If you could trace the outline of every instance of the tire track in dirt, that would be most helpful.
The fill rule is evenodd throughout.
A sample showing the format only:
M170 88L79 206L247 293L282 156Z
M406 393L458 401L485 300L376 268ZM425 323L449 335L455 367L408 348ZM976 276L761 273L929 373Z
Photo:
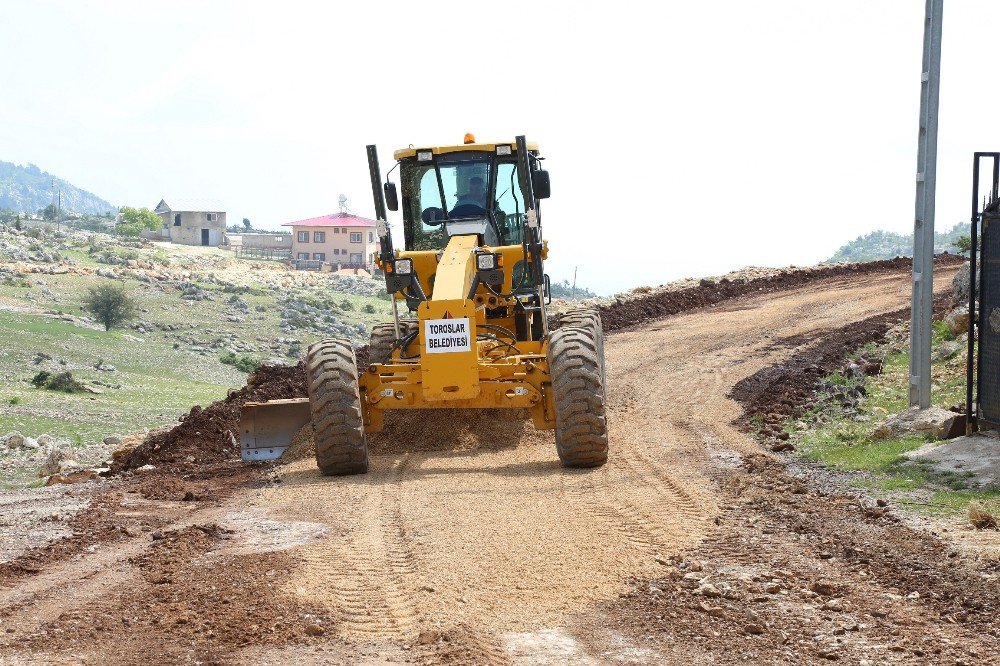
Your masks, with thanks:
M362 481L351 488L350 499L334 509L338 517L331 535L324 540L321 547L309 549L304 558L304 568L316 574L301 578L293 593L307 597L318 594L333 602L339 620L338 631L346 637L355 638L391 637L398 638L412 634L418 625L418 609L414 593L417 588L417 561L403 519L398 487L399 481L410 465L410 453L395 460L374 460L370 474L384 476L384 493L364 493L364 477L350 477ZM323 482L334 483L335 479L324 478Z

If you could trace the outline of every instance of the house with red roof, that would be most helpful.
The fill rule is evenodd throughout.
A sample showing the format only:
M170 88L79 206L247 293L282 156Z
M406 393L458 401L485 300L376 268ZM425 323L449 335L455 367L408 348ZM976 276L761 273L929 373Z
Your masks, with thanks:
M341 268L360 268L371 271L378 246L376 230L376 221L346 212L342 212L281 224L292 229L292 257L297 267L325 270L337 270Z

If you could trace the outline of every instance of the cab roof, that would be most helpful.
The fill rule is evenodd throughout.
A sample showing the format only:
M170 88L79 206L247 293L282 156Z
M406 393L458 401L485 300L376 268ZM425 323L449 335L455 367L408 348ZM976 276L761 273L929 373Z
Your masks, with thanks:
M410 147L394 151L394 159L398 160L406 158L415 157L418 151L430 151L436 155L457 152L474 151L495 153L497 145L510 145L512 153L516 153L517 148L515 142L510 142L486 143L474 143L434 147ZM539 149L536 142L527 142L527 147L530 152L537 154Z

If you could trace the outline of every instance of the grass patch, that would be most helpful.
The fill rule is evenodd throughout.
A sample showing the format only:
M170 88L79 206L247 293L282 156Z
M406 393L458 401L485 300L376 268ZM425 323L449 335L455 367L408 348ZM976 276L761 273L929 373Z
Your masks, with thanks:
M881 439L873 436L875 429L888 416L905 410L908 406L909 355L906 342L895 342L879 346L870 344L852 354L850 358L882 358L882 374L858 380L836 371L823 379L832 390L829 396L819 396L815 407L798 419L801 423L789 422L789 431L798 451L806 458L836 470L866 474L852 484L893 495L895 500L921 513L937 515L959 515L966 511L971 502L981 502L986 510L1000 511L1000 491L974 489L969 486L970 473L939 472L929 464L911 461L903 455L931 441L917 436ZM945 408L964 402L965 388L964 353L934 364L932 386L935 405ZM855 388L862 383L866 393L855 410L845 410L832 394L838 389ZM941 321L934 324L932 344L935 348L956 338Z

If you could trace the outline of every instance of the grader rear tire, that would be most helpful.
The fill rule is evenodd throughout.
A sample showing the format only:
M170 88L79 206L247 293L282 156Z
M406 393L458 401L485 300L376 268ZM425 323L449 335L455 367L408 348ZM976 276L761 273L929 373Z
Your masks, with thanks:
M396 341L394 322L384 322L375 325L372 330L369 347L370 363L385 363L389 361ZM400 333L404 337L416 331L418 327L417 319L400 319Z
M561 327L579 327L584 328L591 332L596 342L598 356L600 360L601 375L606 391L606 375L604 355L604 338L602 321L599 312L592 308L575 308L563 314L561 320Z
M313 426L317 465L324 475L344 475L366 473L368 468L368 452L362 417L355 356L350 341L346 339L328 339L316 343L309 347L306 360L309 399Z
M592 330L585 327L563 327L550 334L547 350L548 365L551 377L556 421L555 436L558 455L566 467L595 467L605 464L608 456L608 439L604 400L605 394L598 346Z

